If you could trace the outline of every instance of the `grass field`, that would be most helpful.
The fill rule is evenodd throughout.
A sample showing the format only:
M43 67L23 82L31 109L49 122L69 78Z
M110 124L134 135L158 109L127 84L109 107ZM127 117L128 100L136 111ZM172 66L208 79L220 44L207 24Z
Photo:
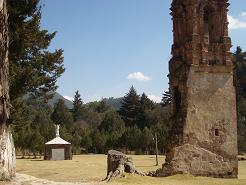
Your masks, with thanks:
M74 156L72 161L46 161L35 159L17 159L17 172L34 176L40 178L61 182L100 182L106 175L106 167L107 169L106 160L107 155L81 155L77 156ZM138 185L136 184L147 185L246 185L246 161L239 161L239 179L220 179L200 177L196 177L185 175L178 175L170 177L163 178L143 177L136 175L127 175L127 178L116 179L108 184L113 185L119 184L120 185L129 184ZM134 155L132 157L137 168L141 171L148 171L155 170L160 167L155 166L155 156ZM159 156L160 164L164 162L164 156Z

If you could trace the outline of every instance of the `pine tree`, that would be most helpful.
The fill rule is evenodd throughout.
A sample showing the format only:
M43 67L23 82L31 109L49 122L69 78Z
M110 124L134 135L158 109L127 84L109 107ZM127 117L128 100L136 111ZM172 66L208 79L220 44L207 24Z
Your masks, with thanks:
M60 49L53 52L48 51L47 49L56 33L48 33L48 31L40 29L41 12L41 8L39 5L39 0L8 0L9 22L9 27L11 43L9 48L10 52L9 59L10 57L10 92L12 100L22 96L28 92L45 93L53 91L58 87L55 84L58 77L64 72L63 64L63 51Z
M245 96L246 88L246 52L243 52L241 47L238 47L233 55L233 59L235 66L235 70L234 72L235 76L235 80L237 96L237 110L238 116L237 114L238 120L238 145L239 151L240 153L245 152L246 152L246 106L246 94Z
M72 152L75 154L80 154L80 149L81 137L78 133L76 130L72 137L71 141L72 147L73 145Z
M141 143L142 149L147 152L148 155L151 147L152 144L153 146L153 140L154 136L149 128L145 127L142 132L141 139L142 142Z
M52 112L51 118L55 124L59 124L66 128L69 131L71 131L73 127L73 118L71 114L67 108L63 100L58 100L58 101L55 106L54 109L53 114Z
M37 99L30 98L24 101L19 101L18 107L21 109L18 111L13 110L11 118L18 122L18 124L14 124L12 127L14 130L14 136L16 148L22 151L26 151L25 150L34 152L35 155L37 153L41 154L43 149L43 144L48 141L54 137L54 125L50 118L50 110L47 105Z
M43 138L44 142L47 142L53 138L54 138L55 129L54 124L50 118L50 114L46 111L48 110L41 108L43 109L38 109L35 114L35 117L32 123L33 129L37 130L41 135Z
M102 113L103 113L109 110L110 108L111 107L107 104L106 99L102 99L99 103L99 104L96 109L97 112Z
M119 134L117 135L121 135L124 131L125 127L124 122L121 118L118 113L114 111L111 111L107 113L106 114L100 126L99 127L100 131L102 131L110 133L115 132Z
M140 111L140 98L136 91L134 87L132 86L129 91L124 97L122 101L122 105L119 112L127 127L128 126L133 126L137 124L139 111Z
M8 9L9 17L8 21L9 25L10 40L11 40L9 47L10 73L10 89L11 101L21 97L29 92L34 92L39 95L40 94L48 96L47 92L55 91L57 87L56 84L57 78L64 72L63 61L63 49L58 49L51 53L48 48L56 34L56 32L50 33L46 30L42 30L40 26L41 22L41 8L39 4L39 0L8 0Z
M82 135L81 142L81 147L85 147L87 153L92 147L93 143L92 139L89 134L84 134L86 135Z
M31 145L30 148L34 155L34 157L35 159L38 152L40 156L41 155L43 150L44 143L44 139L42 135L41 135L37 129L33 129L30 135L29 135L31 140L29 141L31 142L30 145Z
M73 117L74 121L78 121L81 116L82 116L83 108L83 102L80 94L79 93L78 89L75 93L73 104Z
M92 141L92 147L94 148L94 152L97 153L105 153L105 146L107 139L105 135L105 134L102 133L97 129L93 131L91 135Z
M233 60L235 65L235 69L236 81L237 92L241 94L239 95L242 96L246 97L245 93L243 92L246 92L246 74L245 76L246 68L246 52L243 52L241 47L237 47L237 48L234 54L233 55Z
M18 132L18 134L14 132L14 137L16 148L22 152L22 158L24 158L26 154L26 151L31 150L31 138L32 134L31 130L30 125L29 125L22 127Z
M150 110L154 108L154 104L153 101L151 101L145 93L143 93L140 99L141 109L146 110Z
M50 53L47 49L56 33L48 33L48 31L40 29L41 12L41 8L39 5L39 0L21 0L17 1L13 0L7 0L8 2L9 19L8 19L10 38L11 41L9 47L10 52L9 57L10 61L10 93L12 108L9 124L14 124L15 135L21 134L20 127L26 128L30 127L26 114L22 114L25 110L22 101L23 101L22 96L30 92L34 95L42 95L46 101L51 96L47 92L53 91L57 88L56 83L57 78L64 72L63 64L63 51L60 49ZM19 120L25 120L20 122Z
M140 99L140 111L139 111L137 123L139 128L142 129L148 125L147 121L149 121L146 118L149 111L150 111L154 108L154 104L148 97L145 93L143 93Z
M163 107L165 107L171 104L172 100L172 96L170 92L171 91L166 91L163 93L162 102L163 103L161 103Z
M141 130L135 125L131 127L128 127L122 136L122 138L120 139L122 139L121 143L126 149L135 150L139 149L141 146L142 140L141 135L142 137L141 132Z

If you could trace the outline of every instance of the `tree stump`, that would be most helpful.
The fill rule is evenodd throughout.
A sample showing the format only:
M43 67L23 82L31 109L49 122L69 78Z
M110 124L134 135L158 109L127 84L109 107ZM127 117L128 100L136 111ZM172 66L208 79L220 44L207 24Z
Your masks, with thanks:
M125 161L127 157L126 156L126 155L121 152L114 150L110 150L109 152L108 150L107 161L107 176L110 172L114 171L113 172L118 168L119 164L119 163L121 160Z
M124 153L114 150L110 150L108 151L107 162L107 177L103 180L108 181L109 181L113 178L118 177L125 177L125 172L128 173L141 175L145 175L145 174L138 171L133 163L133 162L132 158L127 157Z

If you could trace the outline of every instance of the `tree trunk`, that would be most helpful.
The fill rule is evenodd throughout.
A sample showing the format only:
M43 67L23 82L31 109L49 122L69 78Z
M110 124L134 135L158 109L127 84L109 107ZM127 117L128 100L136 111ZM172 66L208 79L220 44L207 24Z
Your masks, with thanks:
M0 180L10 180L15 174L15 150L13 142L12 135L10 129L5 126L2 126L0 136L0 176Z
M1 23L0 32L0 48L1 46L0 53L0 180L10 180L15 174L15 154L14 143L12 137L12 135L10 129L6 124L6 122L9 117L9 109L10 105L9 100L9 96L8 73L9 75L8 68L9 63L8 58L8 43L9 45L8 32L7 13L6 4L6 0L0 0L0 25Z
M125 177L125 176L124 172L134 174L142 175L144 176L145 174L138 171L134 165L132 159L128 157L124 154L118 151L114 150L110 150L108 151L107 162L107 177L103 180L108 181L109 181L116 177Z
M109 150L108 152L107 161L107 174L108 176L110 172L114 172L117 168L119 164L119 163L122 159L125 162L127 160L127 156L124 154L118 151L113 150Z

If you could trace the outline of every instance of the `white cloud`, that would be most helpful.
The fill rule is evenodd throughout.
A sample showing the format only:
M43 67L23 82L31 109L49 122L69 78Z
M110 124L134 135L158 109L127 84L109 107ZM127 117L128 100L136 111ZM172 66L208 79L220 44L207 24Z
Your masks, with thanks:
M246 21L241 20L234 17L230 15L228 15L229 27L229 29L245 29L246 27ZM245 13L246 16L246 12L245 12L241 14L243 15Z
M242 16L246 16L246 12L242 12L241 15Z
M127 77L127 79L132 80L145 81L149 81L151 78L147 76L146 76L141 72L132 72L134 73L130 73Z
M66 96L62 96L66 99L72 101L75 99L72 97Z
M148 98L154 102L156 103L160 103L162 98L158 96L154 95L148 95Z

